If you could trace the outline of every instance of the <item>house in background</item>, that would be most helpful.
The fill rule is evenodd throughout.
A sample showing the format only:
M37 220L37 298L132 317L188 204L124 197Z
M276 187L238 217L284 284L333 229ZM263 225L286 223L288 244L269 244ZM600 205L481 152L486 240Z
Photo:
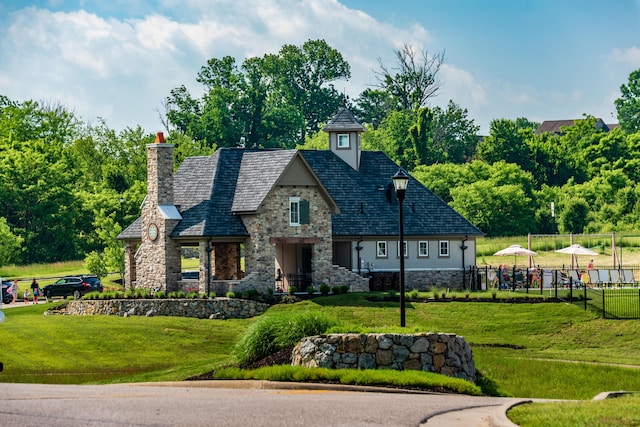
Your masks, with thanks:
M398 273L400 252L404 252L407 289L427 289L432 286L462 287L464 280L464 269L475 264L476 253L475 238L483 233L417 181L410 177L404 204L405 248L399 248L398 206L391 178L399 167L382 152L361 151L360 140L363 128L344 106L323 130L328 133L329 150L263 150L223 148L208 156L187 158L177 171L173 174L173 145L165 143L160 132L154 144L148 144L148 194L141 207L141 216L118 236L125 244L125 286L173 291L196 287L201 291L223 295L229 290L240 292L250 289L261 291L295 286L302 290L311 285L349 285L351 291L369 291L371 276ZM199 255L198 279L182 279L181 254L185 247L197 248Z
M564 134L563 129L564 128L572 126L578 121L583 120L584 119L571 119L569 120L553 120L543 121L536 130L534 134L538 135L544 133L548 133L553 134L560 135ZM610 132L615 128L619 127L619 124L605 124L601 117L596 119L595 127L597 130L601 130L605 132Z

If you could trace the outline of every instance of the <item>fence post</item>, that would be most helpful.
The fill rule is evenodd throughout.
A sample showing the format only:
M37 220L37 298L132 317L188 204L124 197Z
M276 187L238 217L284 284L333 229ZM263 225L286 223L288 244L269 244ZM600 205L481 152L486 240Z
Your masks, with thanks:
M601 289L602 293L602 314L603 318L606 318L605 299L606 301L605 294L605 289L603 288Z
M569 301L571 305L573 303L572 298L573 284L572 280L570 280L569 285Z
M584 309L586 312L587 308L587 287L585 284L584 289Z

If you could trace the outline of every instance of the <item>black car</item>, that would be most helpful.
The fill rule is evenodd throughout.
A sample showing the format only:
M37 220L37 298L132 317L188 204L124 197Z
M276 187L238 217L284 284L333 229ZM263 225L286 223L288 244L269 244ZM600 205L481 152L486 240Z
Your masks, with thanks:
M45 286L41 289L45 297L50 298L57 296L67 297L68 296L72 296L77 299L90 292L103 292L103 287L98 277L94 276L68 276L57 280L57 281L50 285Z
M7 281L3 280L2 283L2 303L7 304L9 304L13 302L13 296L9 291L10 286L11 288L12 283L11 281Z

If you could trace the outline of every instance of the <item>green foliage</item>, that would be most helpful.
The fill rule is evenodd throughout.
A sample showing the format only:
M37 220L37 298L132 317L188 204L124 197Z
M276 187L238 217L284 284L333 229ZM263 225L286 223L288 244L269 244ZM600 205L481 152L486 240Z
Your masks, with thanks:
M285 348L293 346L303 337L325 333L331 327L337 324L337 320L322 314L309 312L289 315L276 314L263 316L250 326L240 339L234 348L234 354L240 364L247 364L253 362Z
M314 286L310 285L308 287L307 285L306 292L311 295L315 293L315 289Z
M260 294L256 289L255 289L252 288L247 290L242 293L242 298L247 299L255 300L259 298Z
M615 100L615 104L617 112L617 117L622 128L628 133L634 133L640 131L640 68L629 74L628 83L624 84L620 87L621 97Z
M314 382L325 381L333 383L358 385L363 386L380 386L393 385L399 387L424 389L445 390L455 393L474 395L481 395L482 391L479 387L467 381L426 372L416 371L368 370L342 369L312 368L297 367L286 365L278 365L249 370L244 370L233 367L225 367L214 372L214 380L246 380L250 379L276 381L303 382Z
M21 247L24 240L23 238L12 233L11 229L4 217L0 217L0 265L6 265L19 260Z
M323 283L319 286L319 290L322 295L325 296L329 294L331 290L331 287L328 285Z
M165 291L160 290L153 293L153 297L159 299L163 299L167 297L167 295Z
M289 289L289 294L292 295L298 292L299 291L297 287L295 286L290 286Z
M229 298L236 298L236 296L235 292L231 291L229 291L226 293L226 297Z
M102 256L95 251L93 251L85 257L85 264L89 272L99 277L103 277L107 275L108 269L106 264Z
M584 199L578 198L567 200L565 203L563 211L560 217L561 229L562 231L570 233L582 233L584 230L588 222L587 217L589 210L589 205Z

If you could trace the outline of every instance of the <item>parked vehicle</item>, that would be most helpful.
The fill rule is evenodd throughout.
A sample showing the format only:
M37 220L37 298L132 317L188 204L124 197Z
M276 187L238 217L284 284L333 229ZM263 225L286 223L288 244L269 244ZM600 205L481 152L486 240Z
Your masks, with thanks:
M12 282L7 280L3 280L2 283L2 303L7 304L8 304L12 303L13 299L13 295L8 291L12 284Z
M76 299L78 299L89 292L103 292L103 287L98 277L85 275L87 276L67 276L60 279L50 285L45 286L41 289L46 298L51 298L55 296L61 296L65 298L68 296L72 296Z

